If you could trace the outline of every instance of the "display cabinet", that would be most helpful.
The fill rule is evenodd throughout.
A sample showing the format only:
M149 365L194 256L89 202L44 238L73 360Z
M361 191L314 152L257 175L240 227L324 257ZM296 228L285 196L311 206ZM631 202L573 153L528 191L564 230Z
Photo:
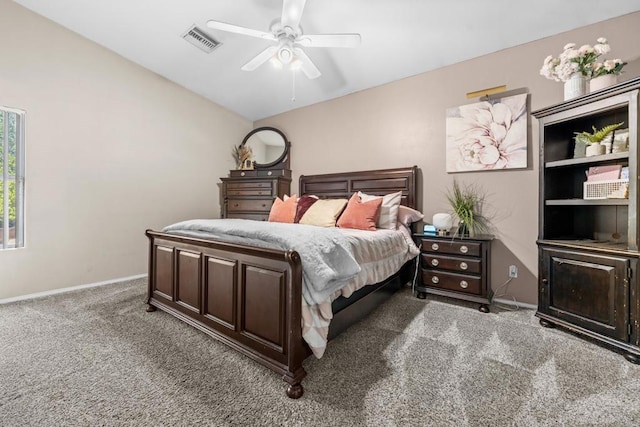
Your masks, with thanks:
M539 123L540 153L539 224L538 315L543 326L552 327L557 325L594 339L622 351L627 359L640 364L639 334L640 304L637 274L638 251L638 96L640 89L640 78L636 78L575 99L533 112ZM608 145L604 154L581 158L575 151L574 138L576 133L604 127L623 122L615 151ZM616 176L603 179L594 177L595 172L614 169L628 173L628 182ZM620 145L621 137L626 143Z

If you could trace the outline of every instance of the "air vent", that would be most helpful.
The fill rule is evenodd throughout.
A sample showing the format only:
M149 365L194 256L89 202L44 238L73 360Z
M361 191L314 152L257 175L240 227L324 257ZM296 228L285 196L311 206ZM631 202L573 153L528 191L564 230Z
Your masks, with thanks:
M194 25L183 35L183 38L201 50L207 53L212 52L215 48L221 44L221 43L215 40L209 35Z

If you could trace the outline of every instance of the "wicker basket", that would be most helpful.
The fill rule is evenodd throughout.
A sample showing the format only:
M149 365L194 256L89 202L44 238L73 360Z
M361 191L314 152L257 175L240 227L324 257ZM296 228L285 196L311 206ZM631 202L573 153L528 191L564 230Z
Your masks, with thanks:
M608 180L589 182L583 182L584 191L583 198L586 200L600 199L615 198L625 198L623 197L611 197L613 193L619 190L624 186L628 186L629 180L627 179L618 179L614 180Z

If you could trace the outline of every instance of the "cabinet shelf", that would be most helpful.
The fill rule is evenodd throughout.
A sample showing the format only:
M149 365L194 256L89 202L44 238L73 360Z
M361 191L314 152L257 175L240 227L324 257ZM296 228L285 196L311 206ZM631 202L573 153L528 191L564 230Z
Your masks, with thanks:
M629 159L629 152L620 152L618 153L613 153L595 156L560 160L547 162L545 164L545 168L552 168L569 166L589 164L598 163L623 159Z
M545 203L548 206L592 206L603 205L626 206L630 205L628 199L564 199L558 199L556 200L546 200Z

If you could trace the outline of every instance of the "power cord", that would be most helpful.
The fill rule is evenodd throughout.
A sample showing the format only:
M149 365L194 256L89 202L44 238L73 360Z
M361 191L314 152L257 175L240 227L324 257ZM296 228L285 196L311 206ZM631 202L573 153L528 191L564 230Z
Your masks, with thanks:
M412 282L412 294L416 293L415 292L415 288L417 280L417 277L419 269L419 262L421 254L422 253L417 253L419 254L415 257L415 261L414 276ZM422 243L419 244L421 245L417 245L419 250L421 250Z
M510 277L494 291L490 289L489 295L489 299L490 303L494 303L496 307L504 310L515 311L521 309L515 297L510 295L506 292L506 288L508 284L512 281L513 277ZM513 300L515 308L499 303L493 301L497 298L505 298L507 297ZM505 292L500 293L500 292L505 287Z
M416 291L416 282L418 278L418 271L420 268L420 255L419 253L417 257L416 255L416 267L412 270L414 270L413 275L413 279L411 283L411 292L413 295Z

